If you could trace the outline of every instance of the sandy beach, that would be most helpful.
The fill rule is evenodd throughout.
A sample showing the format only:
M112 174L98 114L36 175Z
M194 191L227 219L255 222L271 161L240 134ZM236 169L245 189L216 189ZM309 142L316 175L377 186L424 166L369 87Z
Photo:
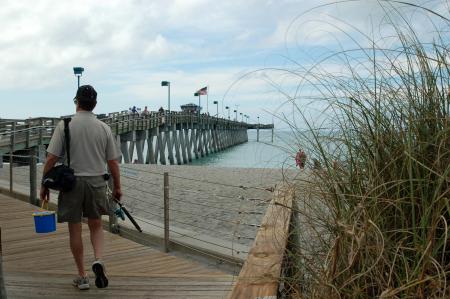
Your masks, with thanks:
M135 216L158 223L163 223L163 172L169 172L170 226L191 231L208 236L248 246L252 243L259 225L266 209L267 203L271 198L273 188L285 178L291 178L299 173L295 171L283 171L279 169L236 168L177 165L153 165L121 164L122 186L124 195L123 202ZM14 182L17 187L28 187L29 177L28 167L15 167L14 172ZM0 171L0 179L5 187L9 179L9 168L7 164ZM38 183L41 179L42 166L38 166ZM52 201L56 201L56 196L52 196Z

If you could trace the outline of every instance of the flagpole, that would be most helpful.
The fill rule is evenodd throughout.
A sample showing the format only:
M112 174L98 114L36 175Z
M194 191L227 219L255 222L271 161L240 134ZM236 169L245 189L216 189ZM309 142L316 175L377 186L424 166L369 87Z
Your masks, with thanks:
M207 85L206 96L207 94L207 114L209 114L209 107L208 109L209 101L209 85Z
M200 115L201 105L200 107L201 103L201 95L202 94L198 93L199 101L198 116L200 119Z

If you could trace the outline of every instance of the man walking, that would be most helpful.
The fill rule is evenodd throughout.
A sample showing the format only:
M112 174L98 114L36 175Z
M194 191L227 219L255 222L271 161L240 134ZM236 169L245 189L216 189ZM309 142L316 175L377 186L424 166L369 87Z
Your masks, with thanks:
M81 290L89 289L89 280L84 265L84 259L81 222L83 217L87 218L90 232L90 239L94 250L95 260L91 266L96 278L95 283L98 288L108 287L108 281L102 260L104 241L101 216L110 214L111 208L106 193L106 182L104 178L106 171L106 164L109 168L113 179L113 196L120 200L122 195L120 181L120 175L118 159L121 155L109 126L98 120L92 112L97 103L97 93L91 85L85 85L78 88L74 102L76 106L76 113L69 123L70 137L70 147L71 166L74 170L76 181L74 188L70 191L66 192L61 191L58 197L58 222L68 222L70 238L70 246L78 271L78 276L72 283ZM47 160L42 173L46 174L65 153L64 123L62 120L56 127L48 148ZM49 190L41 185L40 198L44 201L49 201Z

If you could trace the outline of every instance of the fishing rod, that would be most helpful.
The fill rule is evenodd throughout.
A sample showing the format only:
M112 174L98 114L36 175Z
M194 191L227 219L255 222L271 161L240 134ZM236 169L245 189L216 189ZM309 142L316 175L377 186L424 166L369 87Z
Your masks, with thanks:
M125 218L121 212L122 210L128 218L132 223L136 229L140 232L142 232L142 230L138 223L135 220L131 215L124 205L117 199L114 197L112 197L115 202L119 205L119 211L116 210L115 213L117 215L123 220L125 220Z
M125 220L125 214L137 230L142 233L142 229L139 225L131 215L124 205L118 199L114 197L112 192L109 186L109 184L107 184L107 196L108 196L114 200L119 206L119 208L114 211L114 214L121 218L124 222ZM111 178L110 174L106 174L102 176L107 181Z

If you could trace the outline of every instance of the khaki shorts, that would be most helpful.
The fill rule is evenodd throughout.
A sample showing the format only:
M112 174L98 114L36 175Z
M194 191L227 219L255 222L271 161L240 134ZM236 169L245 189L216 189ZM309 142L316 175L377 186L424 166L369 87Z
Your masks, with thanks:
M76 182L73 190L66 192L61 191L58 197L58 207L57 212L58 218L58 222L63 222L76 223L81 222L83 216L84 217L95 219L101 218L101 215L110 215L112 206L109 201L106 195L106 182L102 176L80 176L76 178Z

